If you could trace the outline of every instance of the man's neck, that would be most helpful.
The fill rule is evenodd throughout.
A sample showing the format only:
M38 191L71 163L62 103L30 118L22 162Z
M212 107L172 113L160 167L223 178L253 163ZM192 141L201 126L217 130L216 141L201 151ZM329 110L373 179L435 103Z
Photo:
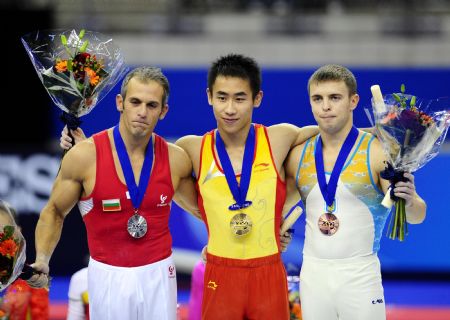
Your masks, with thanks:
M349 123L351 124L347 125L341 129L336 132L329 132L320 128L319 126L319 130L322 141L323 149L328 148L328 149L335 148L340 148L343 144L349 133L352 128L353 123Z
M249 132L251 124L249 124L249 125L234 133L228 133L224 130L221 130L219 127L218 130L223 141L227 149L231 149L244 148L246 143L246 142Z
M126 130L124 129L122 130L119 126L119 130L122 138L126 147L128 153L131 154L138 152L146 153L145 152L145 151L151 135L152 135L152 132L149 134L145 136L141 137L136 137L130 134L127 134Z

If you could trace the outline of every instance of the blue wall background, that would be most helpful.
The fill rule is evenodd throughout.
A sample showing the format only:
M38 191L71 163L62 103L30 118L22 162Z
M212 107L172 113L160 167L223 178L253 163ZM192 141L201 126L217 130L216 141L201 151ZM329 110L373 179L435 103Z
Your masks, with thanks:
M450 153L442 152L416 173L417 190L428 204L428 214L424 224L409 226L410 233L405 242L392 241L385 237L382 241L380 255L383 270L390 272L408 271L415 272L450 272L450 240L448 228L450 189ZM170 110L166 118L157 125L156 132L170 140L188 134L201 134L215 127L215 120L206 99L206 89L207 67L195 69L185 68L162 68L171 83L172 92L169 99ZM255 110L253 121L267 125L286 122L301 126L314 124L306 89L307 81L315 68L265 68L263 72L263 84L264 98L261 107ZM370 85L379 84L384 93L398 92L401 84L405 83L407 92L426 99L450 96L450 68L366 68L356 67L351 69L358 80L360 103L354 114L355 124L359 127L370 127L364 108L370 108ZM170 223L175 247L200 251L207 240L205 228L202 222L196 220L174 205ZM89 135L118 123L118 113L115 108L115 94L120 91L120 83L89 114L83 117L82 129ZM295 224L295 237L288 250L283 256L285 262L298 266L301 262L304 232L304 216ZM52 116L54 121L53 136L58 139L63 125L58 119L59 110L52 105Z

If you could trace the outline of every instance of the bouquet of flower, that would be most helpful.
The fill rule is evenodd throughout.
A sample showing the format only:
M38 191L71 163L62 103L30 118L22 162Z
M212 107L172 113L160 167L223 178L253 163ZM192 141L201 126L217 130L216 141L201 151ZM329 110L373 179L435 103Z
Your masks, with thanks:
M108 37L100 33L82 30L78 33L74 30L61 31L47 30L32 32L22 37L22 42L42 83L53 101L63 112L61 119L70 129L76 129L81 122L79 117L89 113L95 106L113 87L126 71L124 60L118 46Z
M28 308L30 303L31 297L31 293L29 290L29 286L25 285L16 287L16 281L8 287L7 292L1 299L0 314L0 320L27 319Z
M381 177L391 182L391 187L382 203L389 209L393 204L391 200L395 201L395 215L392 216L388 232L391 239L404 240L407 230L405 203L404 199L395 197L393 193L393 185L400 181L406 181L402 174L406 172L415 172L438 154L439 149L445 138L450 122L449 99L421 100L414 96L405 94L405 86L401 85L401 92L383 96L378 85L370 87L373 95L372 104L377 134L388 160L386 169L381 172Z
M4 290L8 286L21 274L24 266L26 257L25 240L17 226L13 225L5 225L0 227L0 291Z
M1 300L0 309L0 320L21 320L26 319L41 320L45 320L49 319L49 290L46 288L32 288L24 279L18 279L9 286Z

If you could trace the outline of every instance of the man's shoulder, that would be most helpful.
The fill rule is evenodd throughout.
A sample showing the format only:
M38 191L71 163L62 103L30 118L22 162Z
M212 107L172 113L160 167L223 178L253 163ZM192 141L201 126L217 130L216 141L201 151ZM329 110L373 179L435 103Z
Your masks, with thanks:
M268 137L271 143L280 144L286 143L290 145L296 138L300 129L300 128L294 125L287 123L281 123L265 127L268 135Z
M288 123L278 123L280 124L276 124L268 126L267 125L267 130L268 132L283 133L288 133L296 134L300 128L292 124Z
M69 150L63 157L62 162L61 169L69 169L73 173L78 172L82 172L91 165L95 164L96 160L96 150L94 141L91 137L78 143Z
M200 149L203 138L203 136L193 135L189 135L179 138L174 144L182 148L187 152L189 153L198 151Z
M95 160L95 148L96 150L94 139L90 137L78 143L74 146L66 153L66 157L69 157L80 160L85 159L91 159L93 155Z

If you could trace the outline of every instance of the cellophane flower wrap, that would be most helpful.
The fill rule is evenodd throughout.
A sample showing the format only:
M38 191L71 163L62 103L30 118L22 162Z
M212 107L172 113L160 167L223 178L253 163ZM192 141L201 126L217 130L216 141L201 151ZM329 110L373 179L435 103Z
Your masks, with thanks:
M63 111L62 120L71 129L76 129L81 122L79 118L91 111L102 98L106 95L125 73L126 69L123 57L119 48L110 37L97 32L82 30L78 32L74 30L43 30L29 33L21 38L24 46L41 81L55 105Z
M391 187L383 202L386 207L390 207L389 198L395 201L395 212L391 217L388 230L389 238L403 241L407 233L407 229L405 205L405 200L394 195L392 186L399 181L407 181L402 174L406 172L413 173L422 167L439 153L440 148L445 139L450 122L450 106L448 98L429 100L420 99L415 96L406 94L404 85L401 85L401 93L386 94L381 101L372 100L372 104L377 134L388 160L386 169L381 172L381 177L391 182Z
M2 291L6 288L21 275L26 259L26 245L25 240L18 227L15 223L11 213L2 211L1 215L0 232L0 291ZM5 219L5 215L10 215L10 216Z

